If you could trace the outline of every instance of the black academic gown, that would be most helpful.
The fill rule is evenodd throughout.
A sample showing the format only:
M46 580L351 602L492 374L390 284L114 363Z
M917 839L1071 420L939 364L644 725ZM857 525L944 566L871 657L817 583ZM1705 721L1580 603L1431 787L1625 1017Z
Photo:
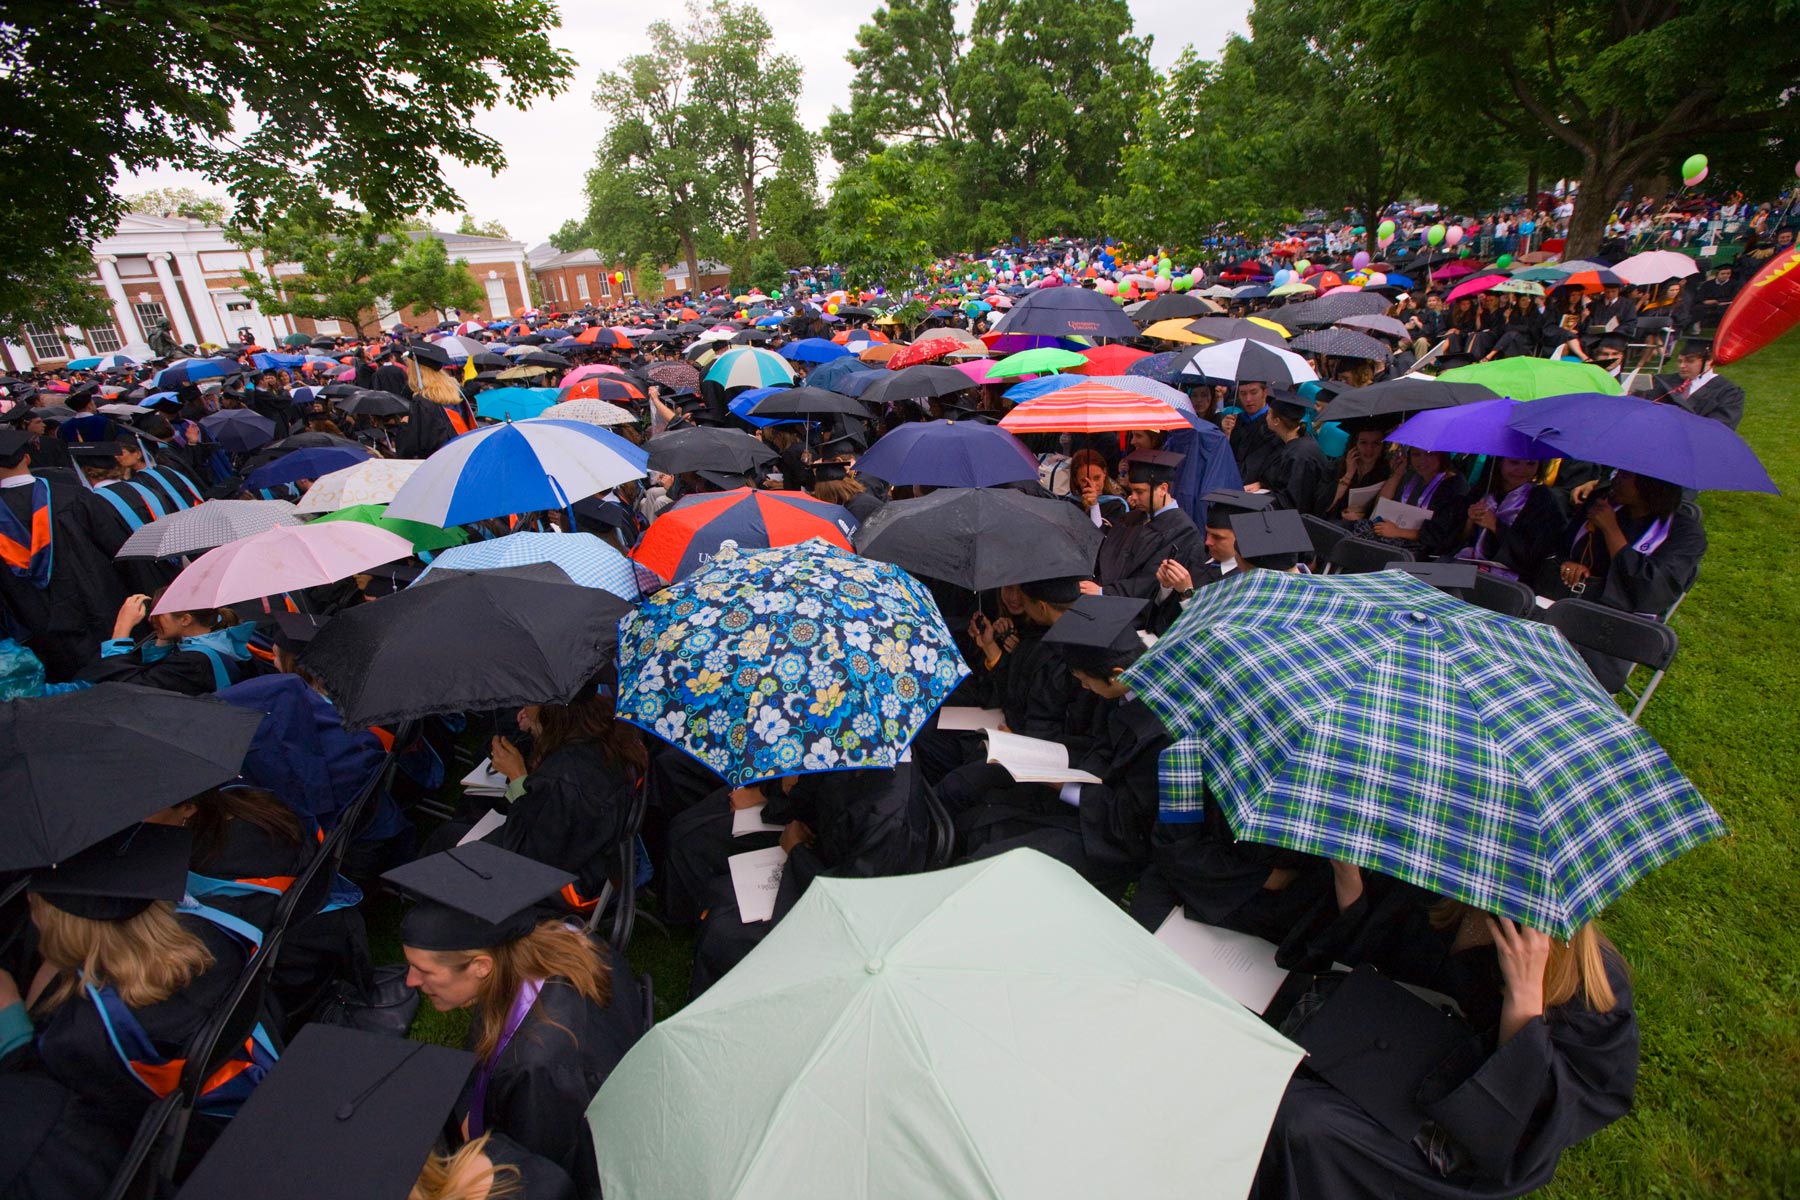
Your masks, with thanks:
M1669 533L1660 546L1647 554L1630 547L1652 525L1652 520L1633 518L1621 510L1617 516L1628 545L1616 556L1608 554L1605 539L1591 532L1577 542L1586 520L1579 514L1567 525L1552 554L1543 560L1534 585L1538 593L1553 600L1573 595L1560 579L1560 566L1563 561L1585 562L1591 571L1581 598L1635 614L1658 616L1692 586L1707 547L1706 537L1700 522L1683 510L1672 515Z
M456 435L456 430L442 406L423 396L413 395L407 397L409 405L408 416L396 434L394 441L396 454L403 459L425 459Z
M1495 949L1485 944L1451 952L1455 929L1436 930L1428 920L1433 897L1414 887L1364 872L1364 896L1340 914L1333 896L1323 896L1283 945L1277 961L1299 970L1326 971L1334 963L1374 966L1394 980L1442 992L1458 1003L1477 1040L1426 1075L1415 1094L1423 1113L1437 1126L1443 1153L1457 1165L1446 1175L1433 1168L1415 1145L1396 1136L1348 1097L1303 1069L1291 1082L1270 1132L1252 1196L1259 1200L1297 1200L1314 1197L1451 1198L1521 1196L1549 1183L1562 1152L1624 1114L1632 1104L1640 1044L1624 962L1608 951L1605 966L1617 1003L1609 1013L1592 1012L1580 995L1528 1024L1503 1046L1497 1043L1503 993Z
M405 369L393 363L385 363L373 370L370 381L366 386L376 390L384 391L402 400L410 401L413 396L411 384ZM364 386L359 379L358 386Z
M1567 515L1555 489L1536 483L1528 483L1529 492L1523 507L1509 522L1498 524L1497 530L1491 533L1478 528L1467 546L1471 557L1499 563L1511 570L1529 585L1540 563L1554 551L1567 524Z
M156 661L145 661L143 655L144 645L139 645L127 653L103 657L82 667L76 674L77 679L92 683L120 682L166 690L192 696L208 695L218 690L219 682L212 658L197 650L182 649L178 646ZM230 684L241 682L250 675L249 664L227 656L223 659Z
M1680 390L1684 382L1679 376L1658 375L1653 378L1652 396L1666 398L1666 402L1675 404L1697 415L1716 420L1735 430L1742 418L1746 396L1742 387L1721 376L1715 376L1700 387L1682 394Z
M865 491L851 497L844 506L857 520L859 524L868 522L883 506L884 501L869 491Z
M103 1195L124 1158L128 1141L115 1130L94 1120L85 1099L40 1070L0 1071L0 1150L0 1200L60 1200Z
M1161 587L1155 575L1162 561L1172 558L1193 573L1207 560L1203 535L1184 511L1172 503L1147 519L1136 510L1109 522L1096 561L1096 577L1106 594L1154 600Z
M483 1154L497 1167L512 1167L517 1173L519 1190L510 1194L513 1200L577 1200L576 1185L567 1172L555 1162L532 1152L504 1134L492 1131Z
M598 1171L585 1109L618 1063L644 1031L641 997L630 971L623 969L603 942L595 942L596 951L611 965L611 1001L603 1007L591 1003L562 978L547 981L533 1007L492 1067L484 1102L485 1128L503 1133L521 1147L554 1163L575 1182L577 1195L587 1200L599 1197ZM455 1114L465 1116L472 1096L465 1095Z
M1230 436L1232 451L1238 465L1240 478L1250 480L1261 478L1269 460L1281 446L1281 442L1266 422L1266 408L1256 414L1238 414L1236 423Z
M30 579L0 565L0 614L44 663L48 682L68 682L83 666L98 660L101 641L109 636L118 610L127 594L112 558L129 533L116 512L104 501L76 483L45 476L49 480L52 512L52 569L48 586L39 590ZM33 486L0 488L0 503L6 503L21 523L30 524Z
M1153 932L1174 907L1182 907L1188 917L1210 925L1236 930L1280 942L1299 915L1307 911L1329 883L1329 872L1321 861L1276 847L1237 840L1218 805L1208 796L1204 821L1175 824L1157 822L1150 837L1151 866L1138 882L1131 908L1132 916ZM1272 891L1264 886L1274 869L1298 870L1298 875L1284 888Z
M1259 481L1264 489L1275 497L1275 507L1321 517L1325 516L1335 498L1337 477L1333 473L1331 463L1312 437L1302 433L1281 446L1269 460Z
M509 804L497 801L508 820L484 839L505 849L575 875L577 892L586 900L596 899L618 861L617 847L624 835L635 784L626 771L611 764L598 744L575 740L550 753L526 778L523 793Z

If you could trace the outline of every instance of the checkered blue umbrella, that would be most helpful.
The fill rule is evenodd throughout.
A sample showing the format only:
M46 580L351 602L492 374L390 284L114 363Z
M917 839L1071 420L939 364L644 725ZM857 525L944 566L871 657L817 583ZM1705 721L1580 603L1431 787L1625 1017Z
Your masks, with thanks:
M451 548L438 553L421 578L435 570L486 570L545 563L556 565L578 585L603 590L635 603L640 595L633 564L611 546L593 534L522 532Z
M722 552L689 577L648 597L620 626L618 715L680 748L736 786L786 775L894 766L921 726L968 673L930 593L898 567L857 557L816 540L753 552Z
M1203 589L1173 629L1123 679L1180 739L1161 759L1162 820L1175 823L1201 820L1207 793L1221 806L1237 836L1357 864L1566 938L1640 876L1704 840L1724 834L1724 824L1654 741L1622 713L1561 636L1547 625L1503 617L1457 600L1398 572L1321 577L1252 570L1240 578Z

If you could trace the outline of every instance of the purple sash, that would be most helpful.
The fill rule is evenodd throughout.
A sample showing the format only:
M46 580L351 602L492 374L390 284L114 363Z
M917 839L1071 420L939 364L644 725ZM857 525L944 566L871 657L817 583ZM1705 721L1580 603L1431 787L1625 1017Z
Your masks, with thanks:
M491 1057L478 1067L468 1114L468 1138L472 1140L485 1134L485 1098L493 1067L535 1003L545 982L541 980L528 980L520 989L513 1002L501 1036Z
M1430 503L1437 489L1451 472L1447 471L1441 471L1431 479L1418 499L1413 499L1414 493L1420 482L1416 474L1403 489L1399 499L1401 503L1430 509Z
M1502 498L1495 510L1497 525L1508 527L1523 509L1529 497L1533 484L1528 482L1516 487ZM1489 552L1487 543L1491 532L1482 527L1479 532L1473 547L1473 557L1492 560L1493 554Z
M1663 516L1652 522L1631 544L1630 548L1644 555L1651 555L1665 542L1672 529L1672 516ZM1579 546L1588 534L1588 527L1584 524L1578 528L1572 543L1572 549ZM1614 505L1615 513L1619 506Z

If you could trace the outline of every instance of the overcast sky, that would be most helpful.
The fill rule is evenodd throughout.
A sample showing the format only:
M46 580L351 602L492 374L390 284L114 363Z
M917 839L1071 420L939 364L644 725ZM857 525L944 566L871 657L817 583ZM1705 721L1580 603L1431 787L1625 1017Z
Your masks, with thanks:
M563 16L559 41L576 59L576 82L557 99L540 102L528 113L506 106L478 118L477 126L503 143L509 163L498 176L449 163L449 179L478 220L497 219L529 247L543 240L567 219L581 215L583 179L593 162L592 151L581 148L598 142L602 121L591 100L595 79L623 58L648 48L643 29L660 9L679 20L679 7L673 3L650 6L618 0L557 0ZM757 0L776 32L778 46L801 61L805 73L799 111L808 128L821 129L833 107L844 105L853 71L843 57L876 5L872 0L820 3L816 0ZM1160 71L1169 67L1184 46L1192 43L1204 58L1217 56L1231 32L1247 33L1248 0L1130 0L1138 33L1154 35L1150 60ZM167 170L139 173L122 181L123 191L134 192L162 186L189 186L205 192L219 192L197 176ZM972 0L958 0L959 23L966 29L973 10ZM459 218L444 215L438 226L453 229Z

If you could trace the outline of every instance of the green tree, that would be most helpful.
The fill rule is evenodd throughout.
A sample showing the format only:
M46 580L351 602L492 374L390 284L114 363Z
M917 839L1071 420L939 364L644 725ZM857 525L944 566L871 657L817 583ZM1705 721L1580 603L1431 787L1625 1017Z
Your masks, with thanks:
M1608 215L1629 185L1646 174L1672 178L1687 155L1728 147L1732 156L1791 160L1800 112L1793 90L1800 75L1800 7L1790 2L1750 7L1726 0L1657 3L1635 0L1549 4L1529 0L1336 0L1331 17L1354 15L1370 32L1373 55L1405 64L1421 83L1453 95L1467 126L1482 122L1508 132L1526 155L1548 133L1578 158L1580 187L1570 225L1567 253L1582 257L1598 250ZM1784 138L1789 154L1770 155L1775 140ZM1729 60L1721 62L1713 47L1730 47Z
M663 294L663 273L662 260L653 255L647 254L639 258L633 271L635 278L635 292L641 299L653 301L660 300Z
M496 219L478 223L471 214L465 213L457 229L458 233L467 236L476 236L512 241L511 236L503 224Z
M877 9L857 33L857 44L845 56L856 71L850 87L849 110L834 109L823 134L836 160L846 164L895 140L955 145L963 140L967 118L956 93L965 39L956 29L954 0L893 0Z
M896 146L871 154L840 172L827 205L821 246L823 257L841 266L847 285L858 287L882 284L897 289L923 268L951 239L945 222L953 185L952 168L943 149L918 146Z
M81 244L46 249L25 276L0 271L0 338L22 342L26 324L52 329L67 326L84 328L104 326L112 320L111 308L92 276L95 267L90 251Z
M566 253L579 249L586 248L590 235L585 222L570 218L557 230L550 235L548 239L552 246L560 253Z
M224 225L228 218L226 201L215 195L204 195L193 189L170 187L132 194L125 197L128 211L136 214L169 218L176 217L199 220L216 225Z
M412 307L446 312L450 310L475 311L481 308L486 298L484 290L471 271L466 259L450 259L445 245L436 237L428 236L413 240L400 251L390 273L379 280L389 302L397 311Z
M10 232L0 252L1 323L35 319L34 293L55 283L55 259L70 246L89 247L113 231L127 203L116 187L120 172L165 165L196 170L232 195L238 219L249 224L280 210L338 195L384 221L421 209L460 210L461 203L444 170L450 161L498 171L506 160L500 142L475 128L473 117L504 100L521 106L564 89L572 76L572 61L551 42L558 20L554 0L342 0L326 5L279 5L260 0L131 0L13 0L0 23L0 121L0 221Z

